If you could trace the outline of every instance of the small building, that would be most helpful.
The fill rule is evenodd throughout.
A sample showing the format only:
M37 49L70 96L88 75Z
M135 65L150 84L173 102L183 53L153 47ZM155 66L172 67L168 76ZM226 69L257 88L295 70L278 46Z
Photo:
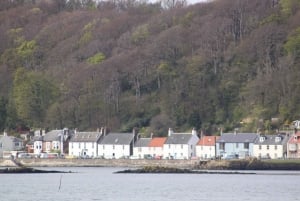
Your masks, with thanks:
M8 153L14 151L19 151L24 149L23 140L15 137L13 136L8 136L6 132L3 132L5 133L1 136L0 137L0 155L1 159L3 157L3 153Z
M223 133L216 142L216 157L227 158L244 158L253 156L253 146L256 139L258 135L257 133L239 133L236 132L232 133Z
M133 154L134 157L140 159L144 159L144 158L146 159L150 157L150 153L149 146L151 139L152 138L138 138L136 142L134 143Z
M201 159L212 159L216 157L216 144L217 136L203 136L199 141L196 146L196 156Z
M172 129L170 128L169 127L168 135L167 139L163 147L163 158L168 159L189 159L196 156L196 144L198 143L199 139L197 135L197 133L195 129L192 130L192 133L174 133Z
M134 143L137 139L137 135L135 130L134 129L132 133L109 133L104 135L102 141L101 139L98 145L98 156L100 156L107 159L111 159L128 158L133 155L133 149Z
M98 144L100 140L103 135L103 129L100 130L102 131L92 132L75 132L75 133L72 137L69 142L69 156L72 156L86 158L90 158L97 157L98 155Z
M163 151L163 147L167 139L167 137L153 137L150 142L149 145L149 154L155 159L162 159L163 157L164 152Z
M300 132L295 132L297 133L292 134L287 143L287 158L294 159L299 159L300 157Z
M278 134L274 135L259 135L256 139L253 146L253 156L258 158L261 159L271 159L286 158L287 152L287 142L289 138L287 135L283 134Z

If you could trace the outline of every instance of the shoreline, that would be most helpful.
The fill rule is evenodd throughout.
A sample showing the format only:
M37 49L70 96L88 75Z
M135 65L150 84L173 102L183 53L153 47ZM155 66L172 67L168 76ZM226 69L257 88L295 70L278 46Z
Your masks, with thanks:
M300 160L259 160L255 159L245 160L213 160L209 161L189 160L157 160L137 159L133 160L127 159L15 159L18 163L25 167L92 167L113 167L132 168L155 167L179 168L183 169L200 170L295 170L300 170ZM17 167L10 159L0 159L0 168Z

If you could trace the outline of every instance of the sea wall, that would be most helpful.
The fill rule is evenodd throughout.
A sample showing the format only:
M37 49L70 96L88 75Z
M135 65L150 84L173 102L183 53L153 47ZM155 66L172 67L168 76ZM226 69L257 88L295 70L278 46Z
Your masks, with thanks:
M156 166L174 167L179 168L192 168L198 165L198 160L155 160L137 159L133 160L127 159L16 159L16 161L27 167L133 167ZM16 165L9 160L0 159L0 167L12 167Z
M26 167L127 167L138 168L148 166L159 166L177 168L183 168L205 170L300 170L300 160L266 160L264 161L255 159L247 160L214 160L210 161L188 160L155 160L137 159L133 160L127 159L16 159L16 162ZM0 167L13 167L17 165L10 160L6 159L0 159Z

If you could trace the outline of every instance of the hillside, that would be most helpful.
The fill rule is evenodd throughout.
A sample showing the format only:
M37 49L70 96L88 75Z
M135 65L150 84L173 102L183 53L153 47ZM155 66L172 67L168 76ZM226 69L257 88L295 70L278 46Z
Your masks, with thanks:
M238 127L243 131L255 131L259 128L268 133L300 117L299 69L300 65L300 0L294 0L219 0L187 6L179 3L165 8L160 3L152 4L134 0L101 2L73 0L65 2L60 0L46 1L16 1L2 0L0 6L0 129L21 130L25 128L77 128L81 130L94 130L99 127L106 126L114 130L129 131L134 127L140 128L141 132L164 135L170 126L180 131L195 127L209 134L217 133L221 127L225 132ZM271 123L274 119L278 120L275 124Z

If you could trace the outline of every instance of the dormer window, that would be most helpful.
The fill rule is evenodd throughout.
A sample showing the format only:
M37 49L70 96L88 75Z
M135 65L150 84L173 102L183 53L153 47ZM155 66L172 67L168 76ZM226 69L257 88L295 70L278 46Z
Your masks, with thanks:
M279 136L276 136L275 138L275 142L279 142L283 139Z
M264 142L265 140L265 136L261 136L259 139L260 142Z

